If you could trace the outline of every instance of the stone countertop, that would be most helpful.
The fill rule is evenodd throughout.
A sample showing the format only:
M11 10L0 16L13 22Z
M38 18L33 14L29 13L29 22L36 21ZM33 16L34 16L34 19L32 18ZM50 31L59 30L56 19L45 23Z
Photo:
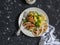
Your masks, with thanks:
M12 34L16 32L18 29L18 18L20 13L25 9L29 7L37 7L43 9L47 14L49 18L49 23L55 27L56 29L54 33L55 36L60 39L60 0L37 0L35 4L31 5L25 4L27 3L23 0L0 0L0 45L38 45L39 38L40 37L36 38L29 37L25 35L21 32L21 34L18 38L15 34L14 37ZM11 37L11 35L12 35L12 36Z

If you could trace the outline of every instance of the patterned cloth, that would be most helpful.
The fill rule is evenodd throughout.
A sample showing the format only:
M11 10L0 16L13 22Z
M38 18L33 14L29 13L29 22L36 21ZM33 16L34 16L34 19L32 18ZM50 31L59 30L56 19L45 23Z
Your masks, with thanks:
M51 25L49 25L49 30L42 36L41 37L41 41L40 39L39 45L60 45L59 39L56 39L56 36L53 35L54 30L55 32L55 27L54 27Z

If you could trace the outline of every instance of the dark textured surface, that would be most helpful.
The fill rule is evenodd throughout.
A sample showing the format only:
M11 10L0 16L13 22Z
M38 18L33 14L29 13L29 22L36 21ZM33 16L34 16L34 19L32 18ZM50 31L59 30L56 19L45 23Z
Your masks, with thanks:
M15 32L18 30L18 18L20 13L25 9L29 7L38 7L44 10L48 15L49 19L49 23L55 27L56 29L54 33L57 37L58 38L60 39L59 35L60 37L60 0L37 0L37 2L35 4L31 5L26 4L24 0L0 0L0 45L37 45L37 44L39 40L39 38L32 38L27 36L22 33L21 34L18 38L16 35L12 36L11 35ZM9 37L11 36L11 38Z

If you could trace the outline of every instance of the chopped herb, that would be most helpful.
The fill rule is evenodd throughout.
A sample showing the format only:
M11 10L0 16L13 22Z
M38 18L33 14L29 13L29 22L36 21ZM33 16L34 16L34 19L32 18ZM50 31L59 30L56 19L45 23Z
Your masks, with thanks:
M28 21L27 19L23 19L23 21L24 23Z
M37 27L41 27L40 26L38 22L35 22L35 26Z
M38 19L39 24L40 22L42 21Z

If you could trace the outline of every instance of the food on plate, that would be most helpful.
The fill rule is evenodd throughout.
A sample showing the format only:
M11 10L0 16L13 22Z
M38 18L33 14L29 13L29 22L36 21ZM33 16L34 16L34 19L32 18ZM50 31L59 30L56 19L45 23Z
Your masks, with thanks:
M39 14L38 12L34 11L30 11L25 18L24 18L22 23L25 28L30 31L36 36L38 36L42 34L43 33L45 33L48 27L47 19L45 15Z

